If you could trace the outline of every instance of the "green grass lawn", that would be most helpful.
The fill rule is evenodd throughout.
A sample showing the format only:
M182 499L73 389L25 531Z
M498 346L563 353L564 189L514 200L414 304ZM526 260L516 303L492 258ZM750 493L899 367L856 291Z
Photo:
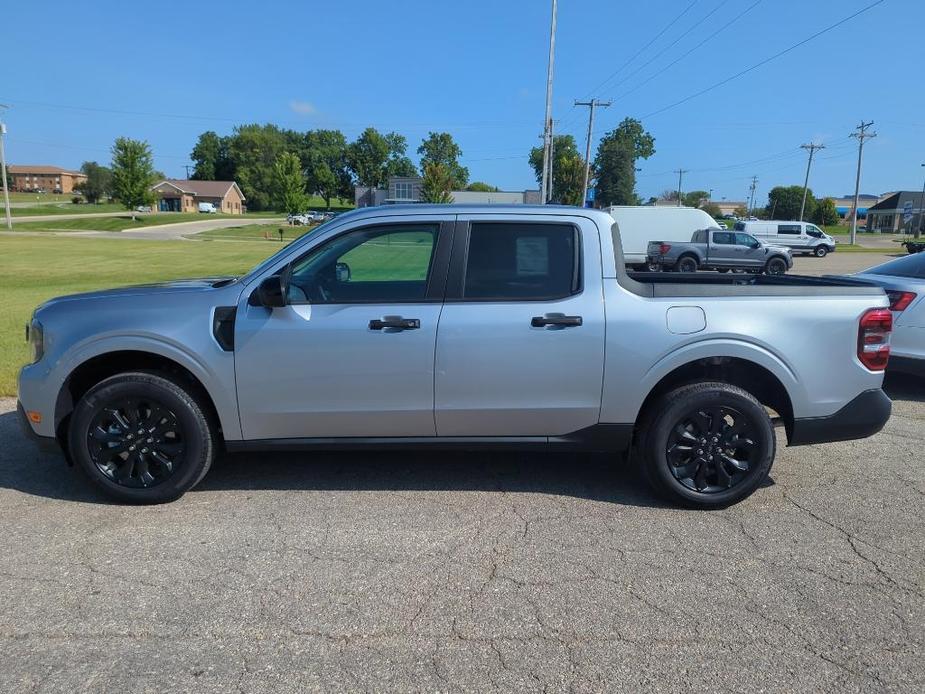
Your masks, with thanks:
M10 202L34 202L38 204L45 203L71 203L72 198L75 197L75 193L61 194L56 194L52 193L46 194L42 194L18 192L10 192L9 195ZM2 196L2 188L0 188L0 196Z
M235 274L242 274L279 248L279 243L260 242L218 243L196 243L184 241L152 241L138 240L118 242L106 239L0 235L0 341L0 395L15 395L15 380L19 369L28 359L28 350L24 338L24 326L37 304L55 296L96 289L168 279Z
M119 216L92 218L79 218L45 221L23 222L14 222L14 231L111 231L115 232L138 228L191 221L202 221L219 217L232 217L233 215L190 213L161 213L138 215L133 220L129 212Z
M189 236L196 240L229 240L252 241L269 241L274 242L278 245L280 241L279 229L283 229L283 242L291 241L313 229L318 225L308 226L290 226L282 219L279 223L265 224L254 224L210 230Z
M16 217L20 217L38 215L59 215L105 213L125 211L122 205L110 203L102 204L81 204L77 205L69 203L58 204L36 205L28 207L15 207L11 208L11 216Z

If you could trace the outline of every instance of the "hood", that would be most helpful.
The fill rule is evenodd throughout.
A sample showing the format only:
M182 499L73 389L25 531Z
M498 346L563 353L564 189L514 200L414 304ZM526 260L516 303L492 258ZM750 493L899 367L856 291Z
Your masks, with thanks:
M37 310L65 302L80 300L87 300L136 296L150 296L203 291L228 285L237 278L231 277L215 277L211 278L191 279L182 279L163 282L128 286L62 296L51 299L42 304Z

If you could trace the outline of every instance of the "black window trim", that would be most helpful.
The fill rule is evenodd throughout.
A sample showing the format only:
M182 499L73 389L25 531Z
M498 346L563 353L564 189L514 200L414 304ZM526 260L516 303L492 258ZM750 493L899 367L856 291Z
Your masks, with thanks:
M455 223L449 220L430 220L423 218L413 221L380 222L348 228L332 236L289 262L279 273L285 277L287 296L287 305L295 306L304 305L409 305L442 303L446 292L448 268L452 249ZM291 301L288 297L288 280L293 266L303 259L339 238L352 233L391 227L406 228L415 226L436 226L436 236L427 277L424 298L412 300L397 300L391 299L338 301L334 302L302 301Z
M561 221L490 219L465 220L457 222L454 237L454 241L446 284L445 303L496 303L501 304L560 301L580 295L584 292L583 241L581 229L577 223ZM544 225L571 227L576 241L571 289L568 294L537 297L464 297L465 276L468 263L468 253L472 224L497 224L531 226Z

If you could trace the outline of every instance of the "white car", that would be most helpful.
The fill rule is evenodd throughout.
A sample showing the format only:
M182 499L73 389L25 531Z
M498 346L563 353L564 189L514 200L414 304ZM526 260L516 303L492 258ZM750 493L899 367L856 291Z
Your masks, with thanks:
M916 253L891 260L858 273L854 277L876 283L885 290L890 301L890 308L893 313L893 331L891 339L891 354L887 367L888 372L898 372L916 375L925 378L925 253Z
M288 224L293 225L308 225L310 222L310 218L305 214L289 214L287 217Z

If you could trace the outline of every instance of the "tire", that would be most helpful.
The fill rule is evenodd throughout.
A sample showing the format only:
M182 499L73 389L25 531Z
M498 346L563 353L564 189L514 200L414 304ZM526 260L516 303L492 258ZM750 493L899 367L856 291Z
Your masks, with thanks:
M814 248L813 252L816 257L821 258L825 257L828 253L828 250L826 246L821 245Z
M690 255L686 255L679 258L675 266L675 270L678 272L696 272L698 268L698 262L696 258Z
M640 451L645 475L656 493L676 503L702 509L721 508L734 504L751 495L766 479L773 463L776 451L775 432L765 408L747 391L724 382L701 382L682 386L662 396L649 409L642 426ZM683 450L689 438L694 445L687 451ZM718 451L717 457L708 458Z
M70 421L68 440L71 456L91 481L110 497L123 502L143 504L156 504L176 500L203 478L212 464L217 449L215 431L196 395L187 387L159 374L134 372L119 374L104 380L89 390L78 402Z
M717 268L717 271L720 273L725 273L729 272L729 268Z
M766 274L771 275L782 275L786 273L787 269L786 261L779 257L769 259L765 267Z

